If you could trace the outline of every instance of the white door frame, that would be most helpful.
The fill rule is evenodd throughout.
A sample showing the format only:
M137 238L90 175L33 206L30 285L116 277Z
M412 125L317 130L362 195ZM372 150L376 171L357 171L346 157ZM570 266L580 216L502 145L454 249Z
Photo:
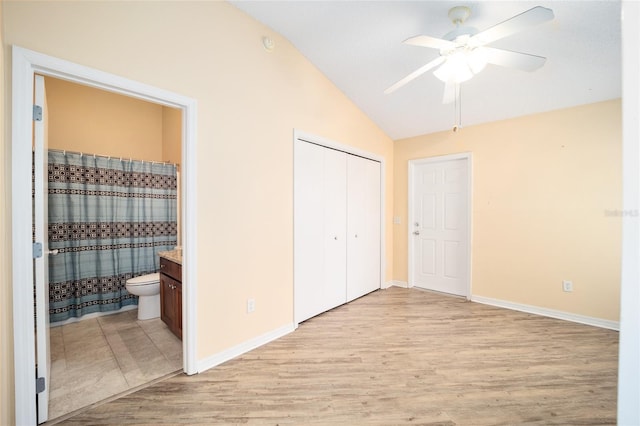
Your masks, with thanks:
M295 151L298 144L304 141L358 156L380 162L381 166L380 175L380 269L380 288L385 288L384 284L386 267L385 246L386 248L385 239L385 175L386 171L385 162L385 157L347 145L330 140L322 137L294 129L293 146L294 158L295 160ZM295 320L295 270L294 273L293 316L296 329L299 323ZM293 230L295 234L295 214L294 216ZM295 246L292 254L295 256ZM295 258L292 263L295 265ZM296 166L294 160L294 170Z
M45 390L37 394L38 423L40 424L49 419L49 400L50 386L46 386L50 382L51 362L50 336L49 299L49 267L50 253L46 226L48 222L48 182L47 178L48 120L48 109L45 84L45 78L37 74L34 79L34 104L41 107L42 115L40 121L33 122L34 136L33 140L34 160L34 198L33 202L34 210L33 215L34 219L33 226L35 241L42 244L42 256L34 261L35 282L36 336L36 365L37 377L45 380Z
M183 288L183 369L188 374L196 374L196 291L197 287L196 242L196 131L197 103L194 99L91 68L22 48L14 45L12 49L12 176L12 266L15 396L15 424L36 424L36 412L34 324L32 246L32 208L31 191L33 78L37 73L182 110L182 154L183 168L182 191L184 201L182 205L183 229L183 279L190 284Z
M467 238L467 275L466 292L465 296L468 301L471 297L472 255L472 194L473 190L472 181L472 153L462 153L438 156L409 160L408 165L408 218L407 222L408 248L408 288L414 287L415 282L414 271L414 251L410 224L415 223L413 194L415 187L415 183L413 178L416 166L425 164L445 162L462 159L467 159L467 174L468 178L467 185L467 191L468 195L467 204L468 231Z

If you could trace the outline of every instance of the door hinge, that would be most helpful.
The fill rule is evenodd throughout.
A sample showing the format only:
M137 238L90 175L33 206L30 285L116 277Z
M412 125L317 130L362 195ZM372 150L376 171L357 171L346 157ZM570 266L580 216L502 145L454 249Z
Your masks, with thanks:
M42 243L38 242L34 242L33 245L33 259L35 259L39 258L43 256L43 248Z
M33 105L33 121L42 121L43 115L43 110L41 106L37 105Z
M46 381L44 377L40 377L36 378L36 393L40 393L44 391L46 388Z

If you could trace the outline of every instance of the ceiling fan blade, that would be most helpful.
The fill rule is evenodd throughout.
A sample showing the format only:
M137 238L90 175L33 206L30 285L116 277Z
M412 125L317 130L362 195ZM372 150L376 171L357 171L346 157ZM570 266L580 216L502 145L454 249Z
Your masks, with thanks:
M442 104L449 104L454 102L458 96L459 90L459 84L452 81L449 81L445 83L443 98Z
M388 94L393 92L426 72L444 62L445 58L446 57L441 56L431 61L418 69L399 81L394 84L385 90L384 93Z
M554 19L554 14L552 10L541 6L537 6L498 24L483 31L471 37L477 45L484 45L539 24Z
M525 71L533 71L543 66L547 58L539 56L523 53L488 47L486 46L482 48L485 52L487 56L487 62L500 66L519 69Z
M424 35L419 36L412 37L402 42L405 44L423 47L438 49L440 50L453 48L457 45L449 40L441 39Z

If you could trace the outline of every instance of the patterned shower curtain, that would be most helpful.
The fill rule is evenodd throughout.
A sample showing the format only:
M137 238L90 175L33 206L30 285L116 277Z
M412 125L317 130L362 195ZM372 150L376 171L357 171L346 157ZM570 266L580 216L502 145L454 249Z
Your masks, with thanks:
M137 297L128 293L125 288L126 280L133 277L159 271L158 251L173 249L177 241L177 185L175 165L115 159L91 155L48 151L48 186L49 249L59 249L59 255L49 257L50 317L52 323L96 312L115 311L126 305L138 304Z

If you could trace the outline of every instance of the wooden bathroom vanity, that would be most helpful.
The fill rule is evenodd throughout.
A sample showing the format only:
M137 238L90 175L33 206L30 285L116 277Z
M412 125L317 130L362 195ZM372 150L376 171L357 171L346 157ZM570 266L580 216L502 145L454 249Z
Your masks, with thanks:
M182 339L182 267L181 262L182 260L181 251L176 250L165 252L160 252L160 293L161 319L178 338Z

